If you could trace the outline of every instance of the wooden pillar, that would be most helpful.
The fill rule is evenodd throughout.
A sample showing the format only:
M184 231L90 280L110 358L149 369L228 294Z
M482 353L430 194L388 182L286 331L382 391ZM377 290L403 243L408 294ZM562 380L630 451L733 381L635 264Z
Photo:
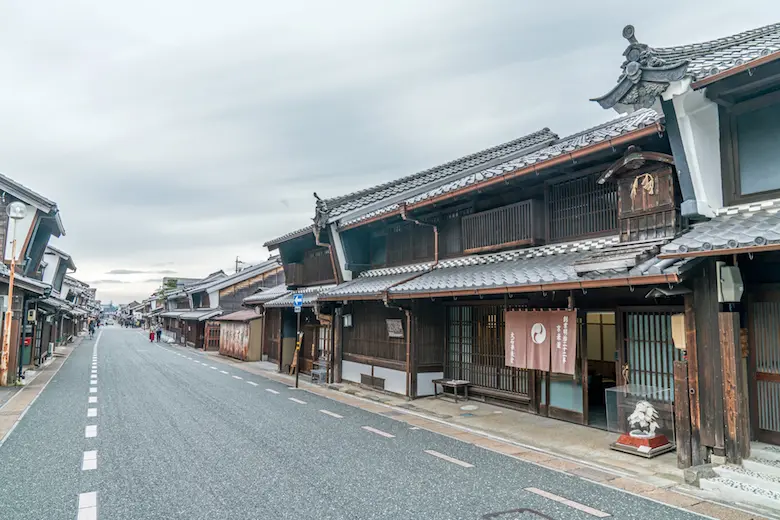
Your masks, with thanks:
M744 403L743 392L739 391L744 387L741 356L741 347L739 339L739 314L732 312L719 312L718 319L722 367L724 422L725 430L724 443L726 462L734 464L741 464L743 457L749 456L749 432L745 430L743 416L748 413Z
M692 466L691 418L690 413L689 385L688 378L688 363L685 361L674 361L674 401L675 423L675 436L677 451L678 468L684 469Z
M695 466L703 464L705 460L705 453L701 443L700 430L701 425L698 374L698 356L696 326L694 304L694 294L685 294L684 299L684 319L686 334L687 383L685 391L687 395L685 399L689 406L688 418L690 425L690 459L691 465ZM675 407L679 396L675 388Z
M415 341L416 317L411 310L405 311L407 320L407 344L408 354L409 390L408 395L410 399L417 399L417 386L419 359L417 342Z
M333 372L333 381L337 383L342 383L342 342L343 335L342 331L343 321L343 307L337 307L334 312L333 328L332 332L333 336L332 368Z

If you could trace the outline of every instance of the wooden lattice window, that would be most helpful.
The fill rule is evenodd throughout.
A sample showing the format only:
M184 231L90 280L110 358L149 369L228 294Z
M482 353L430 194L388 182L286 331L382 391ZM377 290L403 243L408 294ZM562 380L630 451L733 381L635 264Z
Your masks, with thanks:
M550 242L584 237L604 235L617 230L617 186L613 183L597 184L598 174L579 177L554 184L548 187L549 238Z

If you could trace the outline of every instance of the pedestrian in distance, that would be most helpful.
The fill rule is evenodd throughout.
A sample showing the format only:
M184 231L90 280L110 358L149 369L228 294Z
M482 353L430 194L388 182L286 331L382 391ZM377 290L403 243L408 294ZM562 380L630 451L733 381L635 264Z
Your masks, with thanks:
M90 338L94 337L95 327L95 322L94 320L89 323L89 332Z
M150 327L149 332L149 338L150 342L154 342L155 338L155 334L154 330Z
M162 328L161 324L158 323L157 327L156 328L156 338L157 342L160 342L161 340L162 332Z

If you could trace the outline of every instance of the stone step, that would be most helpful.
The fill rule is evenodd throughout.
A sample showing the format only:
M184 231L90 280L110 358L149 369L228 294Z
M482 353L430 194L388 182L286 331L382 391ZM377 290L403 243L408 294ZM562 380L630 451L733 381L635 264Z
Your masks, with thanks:
M743 468L759 473L771 475L780 476L780 460L764 459L756 457L752 457L748 459L743 460Z
M770 509L770 510L780 512L780 494L766 488L738 481L725 477L717 477L710 479L701 479L700 484L702 489L715 492L721 500Z
M780 475L760 472L740 466L728 465L714 467L714 471L718 476L745 483L759 487L763 487L776 493L780 494Z
M777 446L769 444L755 442L751 444L751 458L757 458L767 460L776 460L780 461L780 446Z

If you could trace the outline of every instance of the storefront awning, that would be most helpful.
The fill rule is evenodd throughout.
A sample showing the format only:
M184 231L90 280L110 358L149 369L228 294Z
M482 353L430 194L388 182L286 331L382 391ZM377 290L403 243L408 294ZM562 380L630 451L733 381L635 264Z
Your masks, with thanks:
M678 283L683 270L689 268L687 260L661 260L657 255L663 242L619 243L618 237L604 238L509 251L495 254L470 256L442 261L427 273L390 288L389 295L395 299L446 296L462 296L486 294L502 294L611 287Z
M180 311L169 311L163 312L159 315L162 317L173 318L179 318L183 314L190 311L182 310L178 310Z
M318 300L321 294L335 287L335 284L329 284L327 285L305 287L294 290L276 299L269 301L263 305L267 307L275 308L294 307L293 300L294 294L298 293L303 294L303 307L312 307Z
M756 203L733 206L719 209L711 220L693 225L691 230L662 247L660 258L669 259L725 255L780 250L780 198Z
M232 313L215 318L215 321L221 321L246 322L251 321L256 319L260 319L264 316L258 314L253 310L241 310Z
M220 315L223 311L220 309L196 309L196 310L185 312L181 314L180 319L188 321L204 321Z
M357 300L380 299L388 289L420 275L431 269L432 263L422 263L395 267L369 270L360 274L358 278L340 284L322 294L319 300L335 301L355 299Z

